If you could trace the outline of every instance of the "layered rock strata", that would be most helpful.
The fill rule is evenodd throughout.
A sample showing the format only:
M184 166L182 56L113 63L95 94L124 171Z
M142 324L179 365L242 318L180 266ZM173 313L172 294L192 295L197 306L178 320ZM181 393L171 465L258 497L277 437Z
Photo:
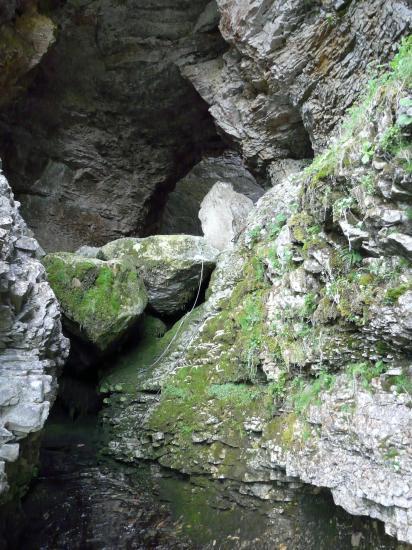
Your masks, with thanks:
M303 158L309 155L312 147L317 152L325 146L345 110L352 105L368 79L367 65L391 56L395 45L404 33L410 31L412 22L412 11L407 1L374 0L366 2L340 2L296 0L267 2L260 0L241 2L234 0L218 0L221 33L231 48L222 57L183 68L184 72L210 106L210 111L218 126L242 147L244 158L258 169L269 170L272 163L279 158Z
M231 253L223 254L213 275L206 302L160 340L141 350L146 361L140 364L138 353L125 359L120 370L112 372L103 388L108 406L102 415L108 431L108 450L119 459L131 462L140 458L156 458L163 465L191 475L206 474L214 478L243 480L248 491L263 499L285 500L285 485L296 479L329 488L337 503L353 514L364 514L384 521L387 532L403 541L412 543L412 375L410 361L412 326L412 275L410 262L411 148L412 117L408 114L410 105L412 42L405 40L388 73L372 81L362 100L350 112L337 139L302 174L290 177L261 198L248 219L248 226ZM153 392L161 388L160 398Z
M57 374L68 354L68 340L62 336L59 305L46 280L44 269L39 259L43 252L20 216L19 207L4 176L0 174L0 494L2 500L21 493L21 481L28 482L36 463L29 461L19 469L20 446L24 440L42 429L57 392ZM10 463L16 463L15 478L9 481L7 474ZM11 493L7 493L9 482L13 484ZM23 468L30 471L19 473Z

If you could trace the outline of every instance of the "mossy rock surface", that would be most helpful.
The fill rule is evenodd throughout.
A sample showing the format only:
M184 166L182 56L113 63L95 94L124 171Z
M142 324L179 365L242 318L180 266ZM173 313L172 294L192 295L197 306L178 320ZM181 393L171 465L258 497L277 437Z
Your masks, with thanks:
M174 315L185 310L196 297L200 282L206 283L215 265L218 251L208 245L204 238L190 235L156 235L144 239L134 238L123 238L109 243L100 249L107 260L118 259L127 257L142 277L148 292L150 305L159 315Z
M143 282L134 268L127 259L110 261L104 261L86 258L70 253L54 253L46 256L43 261L51 285L61 305L68 329L84 339L97 346L103 352L123 336L142 314L147 304L148 299L146 290Z

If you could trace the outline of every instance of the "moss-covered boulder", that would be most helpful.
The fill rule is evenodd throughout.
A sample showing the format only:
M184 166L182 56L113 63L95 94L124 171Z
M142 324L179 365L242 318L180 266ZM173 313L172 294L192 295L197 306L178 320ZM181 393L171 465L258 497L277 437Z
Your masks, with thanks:
M61 305L68 329L82 338L92 343L103 352L123 336L141 315L146 307L148 298L144 283L134 268L126 258L112 261L104 261L92 258L86 258L70 253L54 253L46 256L43 261L48 274L49 281Z
M206 283L215 265L218 251L209 245L203 237L188 235L156 235L144 239L134 238L123 238L109 243L100 249L107 260L129 258L142 278L148 291L149 303L156 312L161 315L173 315L179 313L189 306L196 296L200 282Z

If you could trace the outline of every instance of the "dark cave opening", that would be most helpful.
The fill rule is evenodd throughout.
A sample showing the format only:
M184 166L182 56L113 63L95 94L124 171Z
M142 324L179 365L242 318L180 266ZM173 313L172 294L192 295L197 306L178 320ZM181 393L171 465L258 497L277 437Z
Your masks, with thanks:
M208 106L181 73L179 66L187 58L214 58L227 48L216 26L193 34L192 29L207 4L204 0L187 3L187 9L171 11L167 1L159 9L166 12L170 21L166 28L161 23L161 14L136 6L132 10L121 6L114 10L101 11L97 3L89 8L68 3L52 7L50 13L59 30L56 41L34 71L27 89L10 105L0 113L0 154L5 172L22 207L23 216L46 251L63 250L72 251L84 244L99 245L123 236L146 236L156 232L166 197L180 178L206 154L223 152L226 145L216 131Z

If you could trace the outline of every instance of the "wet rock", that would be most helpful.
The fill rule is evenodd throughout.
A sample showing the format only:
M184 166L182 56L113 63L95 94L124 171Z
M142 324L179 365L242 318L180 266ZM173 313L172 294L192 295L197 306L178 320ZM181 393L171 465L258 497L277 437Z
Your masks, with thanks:
M362 245L363 242L368 240L369 234L365 231L359 227L353 225L346 220L340 220L339 224L345 236L348 240L351 247L358 248Z
M183 310L195 299L200 284L206 282L216 263L218 251L211 246L201 237L186 235L159 235L142 239L124 238L112 242L100 248L106 259L118 259L127 258L142 278L147 289L150 306L160 315L173 315Z
M102 351L106 351L109 347L125 335L142 314L147 304L147 293L143 282L132 265L125 259L109 261L107 262L93 258L86 258L72 253L54 253L46 256L43 261L47 271L49 281L61 305L68 328L77 335L96 346Z
M33 457L19 462L20 445L25 442L27 436L42 429L56 395L58 373L68 354L68 340L62 336L59 305L46 279L44 269L37 258L41 253L41 249L22 219L10 188L4 176L0 172L0 216L2 231L0 253L0 476L0 499L2 503L12 494L23 493L36 465L34 457L37 443L33 442ZM15 478L7 479L5 462L17 462ZM11 483L13 492L6 492Z
M211 189L202 201L199 216L206 241L213 247L219 250L233 247L234 242L245 226L247 215L253 207L253 202L245 196L235 192L231 184L221 182L217 182Z

